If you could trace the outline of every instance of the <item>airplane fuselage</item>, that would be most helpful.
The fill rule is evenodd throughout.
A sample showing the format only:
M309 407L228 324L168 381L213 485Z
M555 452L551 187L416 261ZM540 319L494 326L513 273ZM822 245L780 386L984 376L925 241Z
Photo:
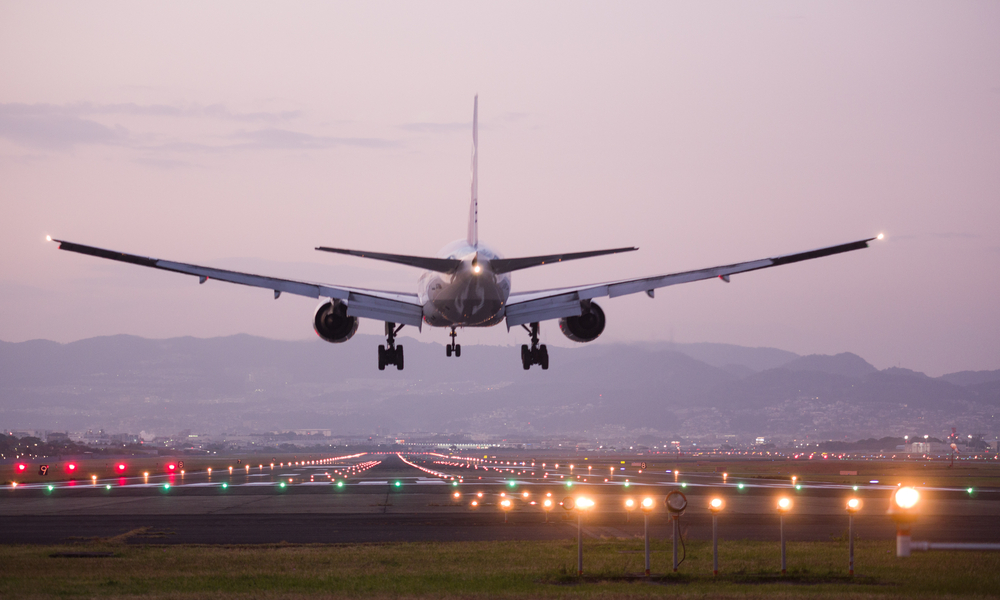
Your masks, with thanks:
M424 272L418 280L418 297L423 307L423 320L429 325L439 327L486 327L500 324L504 318L504 309L510 293L511 283L510 273L497 275L490 270L490 260L504 257L480 242L474 249L465 239L454 241L443 248L438 254L439 258L457 259L462 261L461 266L452 273Z

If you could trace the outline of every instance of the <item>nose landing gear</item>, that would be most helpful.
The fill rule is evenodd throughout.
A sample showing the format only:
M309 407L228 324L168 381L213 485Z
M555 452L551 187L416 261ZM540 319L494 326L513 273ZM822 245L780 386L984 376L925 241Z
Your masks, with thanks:
M403 370L404 364L403 346L394 344L396 335L405 325L400 325L397 327L395 323L385 322L385 330L387 338L387 344L378 346L378 366L379 370L385 370L386 365L395 365L398 370Z
M540 365L543 370L547 370L549 366L549 359L546 344L539 345L539 323L535 322L530 324L530 329L526 326L522 325L530 335L531 343L530 349L527 344L521 346L521 355L522 365L524 370L529 370L532 365Z
M451 331L450 336L452 340L450 344L446 346L446 356L450 357L454 354L455 357L461 357L461 345L455 342L457 335L455 327L451 327Z

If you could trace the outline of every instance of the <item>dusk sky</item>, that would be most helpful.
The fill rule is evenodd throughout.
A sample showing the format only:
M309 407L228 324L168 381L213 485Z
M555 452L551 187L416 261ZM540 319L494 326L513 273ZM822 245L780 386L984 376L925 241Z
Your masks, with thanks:
M799 251L886 234L868 250L733 277L731 284L709 280L601 302L609 321L596 343L668 340L776 347L804 354L854 351L880 368L900 366L935 374L1000 366L1000 2L972 2L327 3L313 2L34 3L3 1L0 9L0 340L52 339L60 342L121 333L160 338L244 333L281 339L311 339L314 300L215 282L57 251L45 235L148 256L336 284L413 291L419 270L313 251L319 245L430 256L466 232L473 95L480 94L480 238L509 257L636 245L639 252L515 272L514 291L661 274ZM522 344L527 335L502 326L459 332L467 354L475 344ZM543 343L569 345L554 321L542 323ZM447 329L402 330L424 341L447 342ZM355 339L341 351L376 353ZM381 333L381 322L363 321L361 333Z

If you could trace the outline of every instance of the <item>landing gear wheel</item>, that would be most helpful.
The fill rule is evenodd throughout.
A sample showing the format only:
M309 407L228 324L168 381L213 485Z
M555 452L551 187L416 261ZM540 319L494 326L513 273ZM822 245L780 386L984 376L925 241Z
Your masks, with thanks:
M452 347L449 343L449 345L446 345L446 355L447 357L451 357L452 353Z
M461 346L460 344L456 344L454 349L454 353L455 357L460 357L461 355Z
M399 371L403 369L403 345L395 346L395 336L404 325L397 326L393 323L386 321L385 326L387 341L387 345L379 345L378 350L378 366L379 370L385 370L386 365L395 365Z
M530 328L526 326L522 325L530 335L531 345L522 345L521 352L522 365L525 370L529 370L531 366L536 364L541 366L543 370L547 370L549 366L549 359L546 345L539 345L539 323L530 323Z

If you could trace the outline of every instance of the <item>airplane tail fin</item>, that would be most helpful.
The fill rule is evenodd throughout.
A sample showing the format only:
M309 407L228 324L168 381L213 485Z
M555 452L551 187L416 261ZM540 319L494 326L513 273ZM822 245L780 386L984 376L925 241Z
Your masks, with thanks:
M473 131L472 163L471 170L471 200L468 226L467 239L468 243L474 248L478 248L478 93L474 100Z

